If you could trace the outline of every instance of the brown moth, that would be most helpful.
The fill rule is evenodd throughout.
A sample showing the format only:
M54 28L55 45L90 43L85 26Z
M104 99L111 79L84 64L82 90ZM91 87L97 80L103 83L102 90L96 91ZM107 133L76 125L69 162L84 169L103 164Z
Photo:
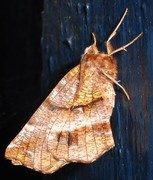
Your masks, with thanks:
M17 136L15 138L9 145L6 150L5 155L6 158L11 160L14 165L23 165L27 167L43 173L53 173L66 164L74 162L90 163L94 161L111 148L114 147L114 143L110 123L110 119L115 101L115 92L113 86L114 83L121 87L129 100L129 97L124 88L120 85L116 79L117 77L117 63L112 55L119 51L123 50L139 38L142 34L140 34L128 44L116 50L113 50L110 41L115 34L118 28L122 22L127 12L127 8L126 10L117 26L106 42L107 50L107 54L99 52L96 46L96 39L93 33L94 42L92 45L86 48L79 65L75 67L66 74L49 95L33 115Z

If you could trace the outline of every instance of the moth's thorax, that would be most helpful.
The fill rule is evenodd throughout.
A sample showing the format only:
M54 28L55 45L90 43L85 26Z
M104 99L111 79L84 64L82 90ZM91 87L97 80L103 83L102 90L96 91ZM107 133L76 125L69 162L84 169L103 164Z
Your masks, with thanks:
M117 65L116 61L113 57L108 55L104 53L100 53L97 48L95 44L94 44L87 48L86 48L85 52L82 57L81 61L80 66L79 84L73 100L73 105L74 107L85 106L98 100L101 98L109 104L112 104L112 95L114 98L113 90L110 90L111 94L107 92L107 89L112 89L112 86L113 82L107 77L109 76L114 79L116 78L117 74ZM107 74L108 76L105 75Z
M117 63L116 59L115 59L111 56L110 56L107 54L99 52L96 46L97 45L93 45L89 46L89 47L85 49L85 53L83 54L82 59L81 61L85 61L82 63L86 63L86 68L88 68L92 70L92 69L96 70L95 69L100 72L102 70L106 73L110 75L111 77L116 78L117 74Z

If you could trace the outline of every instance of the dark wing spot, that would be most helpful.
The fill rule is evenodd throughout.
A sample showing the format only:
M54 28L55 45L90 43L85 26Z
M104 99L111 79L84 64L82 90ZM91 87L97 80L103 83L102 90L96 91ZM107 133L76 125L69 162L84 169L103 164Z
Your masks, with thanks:
M57 133L57 142L59 142L60 141L61 133Z
M49 108L48 109L52 111L57 110L60 108L57 106L51 105L47 107Z
M72 143L72 137L70 132L68 132L68 136L67 141L69 147Z
M64 131L56 134L57 138L57 142L63 141L62 140L63 138L67 140L67 142L68 146L75 145L79 144L78 143L78 135L77 131L72 132L66 131Z
M78 135L77 131L73 131L75 132L68 132L68 136L67 140L68 146L75 145L79 144L78 143Z

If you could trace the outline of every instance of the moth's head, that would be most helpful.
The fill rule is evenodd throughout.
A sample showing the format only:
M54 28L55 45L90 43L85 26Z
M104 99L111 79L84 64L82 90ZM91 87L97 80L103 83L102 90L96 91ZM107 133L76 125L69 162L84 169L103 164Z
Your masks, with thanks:
M99 53L98 49L96 45L96 38L94 34L95 33L92 33L94 41L94 43L90 46L85 49L84 54L98 54Z

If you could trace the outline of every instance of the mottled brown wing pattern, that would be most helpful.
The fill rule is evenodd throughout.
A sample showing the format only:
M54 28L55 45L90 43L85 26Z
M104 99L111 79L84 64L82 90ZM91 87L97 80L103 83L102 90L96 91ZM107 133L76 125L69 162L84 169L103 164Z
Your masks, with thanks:
M78 76L79 78L79 65L74 68L68 73L64 77L58 84L51 93L37 110L33 115L26 125L25 125L21 131L9 145L6 150L5 155L5 157L11 160L13 164L18 165L24 165L30 168L34 169L43 173L51 173L68 163L64 160L59 160L53 157L52 153L47 149L48 145L47 132L52 125L56 122L58 117L63 113L61 112L57 112L56 109L57 105L59 105L66 106L64 105L69 101L57 101L58 98L56 97L61 93L66 90L69 94L73 96L73 91L70 90L72 89L76 89L79 81ZM56 100L56 103L54 103L53 99ZM67 96L67 100L69 100L69 96ZM55 105L54 107L52 104L53 102ZM65 104L62 104L62 102L65 103Z
M47 142L46 135L48 120L49 119L40 115L40 114L45 112L41 106L39 109L30 120L24 127L14 140L11 143L8 147L6 151L5 156L9 159L11 159L13 164L18 165L24 165L28 167L44 173L50 173L55 171L56 169L61 167L66 164L66 162L61 160L61 161L55 159L51 153L47 151ZM38 118L36 116L39 114Z
M73 104L74 94L75 94L78 87L79 81L80 65L78 65L75 67L65 76L64 77L53 90L48 97L48 99L54 106L61 107L69 108L74 105Z
M76 108L72 110L62 109L63 112L59 118L55 123L49 130L48 138L48 150L52 153L55 158L60 159L64 159L68 162L79 162L88 163L92 162L105 152L114 146L114 142L111 129L109 120L112 113L114 102L114 98L112 98L110 104L106 106L104 101L102 100L97 101L88 106ZM112 93L114 97L114 91L112 87Z
M57 170L61 167L70 162L81 162L88 163L93 161L109 149L114 146L114 143L111 130L109 121L114 105L114 90L112 84L108 82L108 86L110 86L109 91L111 90L110 97L111 101L107 102L108 105L106 106L103 100L96 101L88 106L75 108L72 110L66 107L66 106L74 95L77 90L79 82L79 66L77 66L69 72L58 84L51 93L34 114L28 122L17 136L10 144L7 148L5 155L7 158L12 160L15 165L22 164L28 167L44 173L51 173ZM59 99L67 92L64 102Z

